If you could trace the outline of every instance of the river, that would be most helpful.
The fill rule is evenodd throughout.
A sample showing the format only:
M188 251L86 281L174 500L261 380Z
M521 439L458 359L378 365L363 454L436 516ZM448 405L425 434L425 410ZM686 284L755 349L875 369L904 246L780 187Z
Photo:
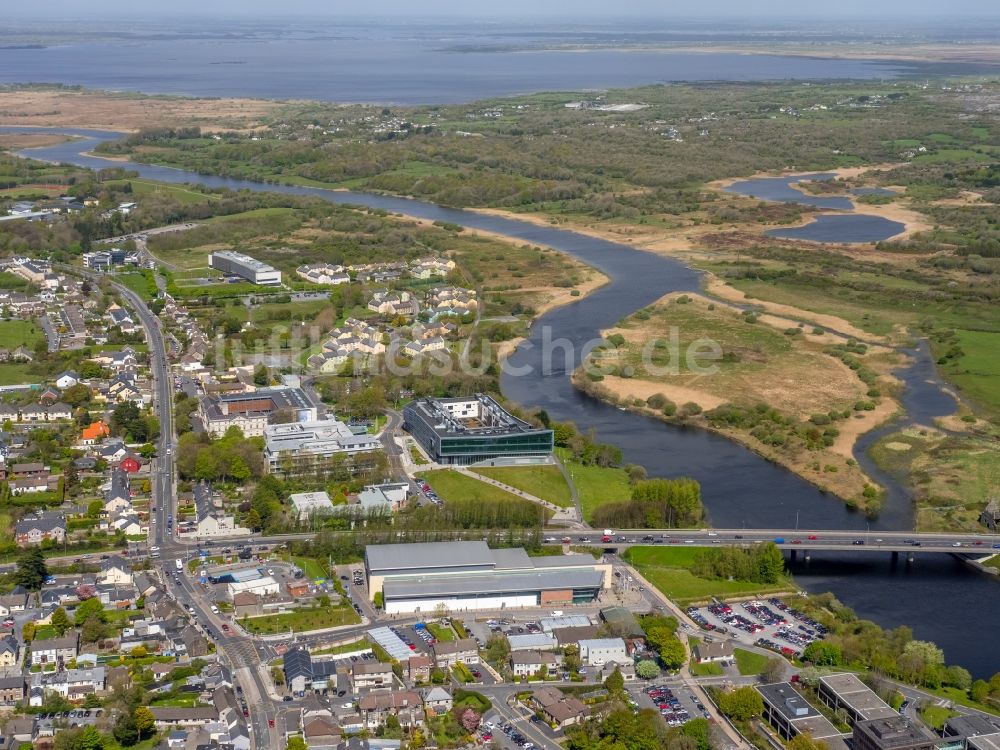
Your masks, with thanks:
M705 503L714 525L729 527L793 528L796 518L802 528L866 528L864 516L848 511L842 502L737 444L702 430L675 426L619 410L580 393L570 383L569 374L580 361L584 344L599 338L599 331L669 292L699 290L700 274L677 261L606 240L508 218L444 207L404 198L294 186L272 185L198 174L167 167L129 164L144 178L173 183L199 183L209 186L316 196L335 203L364 205L436 221L445 221L564 251L601 270L611 282L586 297L544 315L534 323L529 340L510 357L510 367L531 369L526 376L505 375L500 382L505 396L526 406L544 408L555 421L573 420L581 430L594 429L599 440L620 445L626 461L644 465L652 476L690 476L700 480ZM915 564L891 567L888 558L828 553L794 570L801 585L814 592L831 590L860 614L888 627L909 624L917 636L937 642L952 662L963 664L978 677L1000 671L1000 649L983 648L990 622L1000 622L1000 604L995 581L941 555L920 554ZM30 131L64 133L85 139L24 152L26 156L94 168L121 167L121 163L82 154L102 140L117 138L117 134L61 128L38 128ZM923 418L952 410L933 393L939 391L929 358L924 356L900 374L909 387L903 401ZM891 497L882 516L871 524L872 529L906 528L908 498L902 490ZM570 343L562 366L541 367L546 336ZM974 636L954 625L951 612L975 611ZM28 128L0 128L0 132L26 132Z

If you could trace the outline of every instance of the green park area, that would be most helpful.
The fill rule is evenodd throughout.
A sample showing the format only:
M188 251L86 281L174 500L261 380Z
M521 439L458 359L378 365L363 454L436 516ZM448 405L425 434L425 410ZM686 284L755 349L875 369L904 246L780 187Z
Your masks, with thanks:
M250 618L246 617L239 620L240 625L249 632L258 635L266 635L292 631L297 633L359 623L361 617L351 608L346 606L328 607L318 607L303 608L283 613Z
M559 467L554 465L541 465L539 466L493 467L474 468L474 472L516 488L561 507L568 507L573 504L570 489Z
M444 469L425 472L420 475L444 501L446 510L450 507L469 509L476 509L480 514L495 515L499 512L506 516L510 514L537 519L541 512L550 517L552 513L536 503L524 499L492 485L451 469Z
M563 462L577 491L584 519L589 520L593 517L593 512L604 503L630 500L632 491L628 475L624 469L615 467L603 467L595 465L585 465L571 459L569 452L563 448L556 448L557 454Z
M749 651L744 649L736 648L734 651L734 656L737 667L740 674L745 676L761 674L767 666L769 657L758 653Z
M774 583L765 583L748 580L703 577L692 571L706 551L690 547L632 547L626 554L626 559L654 586L664 595L680 605L707 600L714 596L723 599L734 596L763 595L789 590L794 587L790 579L784 578Z
M44 340L45 336L43 329L33 321L15 320L0 321L0 347L12 350L20 346L24 346L32 352L39 342Z

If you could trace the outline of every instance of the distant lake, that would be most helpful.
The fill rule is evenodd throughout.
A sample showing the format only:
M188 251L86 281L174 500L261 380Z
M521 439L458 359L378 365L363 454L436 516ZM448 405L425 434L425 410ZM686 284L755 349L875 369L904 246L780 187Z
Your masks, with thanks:
M770 237L831 243L872 243L886 240L904 231L905 224L876 216L857 214L819 215L808 224L799 227L770 230L764 233Z
M780 202L792 202L824 209L845 210L853 210L853 204L849 198L835 196L831 197L815 196L794 186L798 183L808 181L828 181L835 177L835 173L812 173L769 178L758 178L736 182L725 189L726 191L764 200Z
M898 63L737 54L631 51L610 49L510 51L487 46L469 51L454 51L457 38L397 37L372 33L341 38L303 39L276 35L272 38L202 39L187 38L92 41L58 44L42 48L0 48L0 83L50 82L113 90L209 97L296 98L358 103L441 104L543 91L576 91L684 81L752 81L798 79L887 79L912 71L912 66Z

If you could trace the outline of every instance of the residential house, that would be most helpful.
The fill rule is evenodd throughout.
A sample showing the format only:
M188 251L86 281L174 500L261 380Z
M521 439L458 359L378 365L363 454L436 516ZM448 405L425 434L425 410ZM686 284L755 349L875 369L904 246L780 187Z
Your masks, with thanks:
M81 432L81 436L79 444L83 446L90 446L95 445L111 434L109 426L102 421L97 421L85 426Z
M18 666L20 659L20 647L17 638L13 635L8 635L0 639L0 668L6 668Z
M727 641L714 641L710 643L700 642L695 646L694 653L695 657L699 663L707 662L728 661L734 659L734 653L732 645Z
M75 371L64 371L57 376L54 382L59 389L63 390L78 384L80 381L80 377Z
M129 474L119 469L112 470L110 482L104 494L104 510L110 517L132 509Z
M451 711L453 704L453 697L446 689L440 686L436 686L425 691L424 696L425 710L432 711L436 715L441 715Z
M131 566L125 559L118 555L113 555L101 561L98 579L100 583L118 586L133 586L133 575L131 571Z
M30 682L31 692L30 705L41 706L44 702L44 695L48 693L57 693L72 702L78 702L84 700L87 695L103 692L106 686L105 667L94 667L86 669L67 669L54 672L37 672L30 675ZM40 694L35 688L41 688Z
M0 676L0 704L9 706L23 701L26 693L25 686L25 678L23 673L15 671ZM4 735L9 737L12 733L11 724L13 720L7 724L7 730Z
M450 668L460 662L467 665L479 663L478 647L475 641L470 638L435 643L433 648L438 668Z
M243 591L235 594L233 598L233 602L235 617L238 619L245 616L253 617L262 614L261 598L258 594L248 591Z
M536 675L545 667L550 674L559 662L552 652L530 651L513 651L510 656L510 666L515 677L531 677Z
M423 703L419 694L412 691L393 691L381 693L371 693L362 697L358 702L358 707L361 714L365 729L372 730L384 725L389 715L395 715L402 728L406 729L421 725L424 719Z
M161 728L168 727L189 726L187 727L204 726L219 720L218 710L214 706L202 707L154 707L150 708L154 716L156 725Z
M384 687L393 685L394 677L391 664L379 662L359 661L352 664L351 671L351 680L354 692L358 692L362 690Z
M57 513L47 513L41 515L23 518L15 523L15 539L18 546L23 547L41 544L43 540L52 540L60 544L66 537L66 526L65 517Z
M434 668L434 662L431 657L423 655L413 655L407 661L407 678L411 684L419 682L429 682L432 669Z
M31 645L31 664L60 664L75 658L78 654L79 634L75 631L71 631L63 636L49 639L34 640Z
M592 666L601 666L611 661L621 664L631 662L625 642L620 638L600 638L579 640L580 657L583 662Z
M557 728L563 728L581 722L589 713L587 706L575 696L566 696L558 688L546 686L535 689L532 693L531 700L534 705L542 714L546 721Z
M385 290L381 290L374 293L367 306L368 310L390 317L402 316L409 317L416 316L421 311L418 302L410 292L404 291L400 292Z

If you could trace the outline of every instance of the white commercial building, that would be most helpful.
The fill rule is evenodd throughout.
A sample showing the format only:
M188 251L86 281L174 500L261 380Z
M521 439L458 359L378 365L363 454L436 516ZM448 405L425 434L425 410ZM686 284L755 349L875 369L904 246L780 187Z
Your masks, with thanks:
M328 494L324 491L312 492L290 494L289 498L292 506L296 513L299 521L306 520L315 515L320 515L333 512L334 507Z
M250 580L233 582L228 584L228 589L230 597L234 597L239 593L248 592L263 596L279 593L280 587L277 581L269 576L254 580Z
M259 285L281 285L281 272L269 265L244 254L233 251L219 251L208 254L209 266L229 276L237 276Z
M264 458L270 473L288 476L321 474L334 468L342 468L345 462L362 454L369 454L381 450L382 444L376 436L365 434L356 435L343 423L337 420L312 420L266 426L263 431L265 442Z
M579 641L580 657L582 661L592 666L601 666L610 662L621 664L631 663L624 640L620 638L608 638L604 639L585 639Z
M596 561L589 555L563 555L531 558L523 549L491 549L481 540L408 544L368 545L365 558L369 595L374 598L381 591L386 613L432 612L442 605L452 611L580 604L593 602L601 590L610 586L611 565Z

